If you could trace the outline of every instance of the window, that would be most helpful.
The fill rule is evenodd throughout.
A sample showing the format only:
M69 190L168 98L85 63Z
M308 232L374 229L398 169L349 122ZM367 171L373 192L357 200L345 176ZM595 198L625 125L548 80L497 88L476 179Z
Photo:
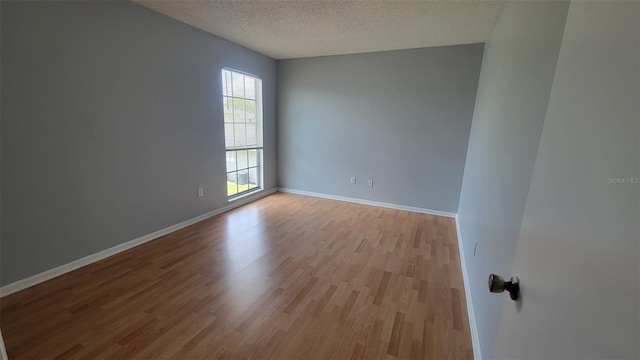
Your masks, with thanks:
M249 192L262 189L262 155L263 151L262 128L262 96L261 79L256 77L222 68L224 120L226 157L227 193L230 199Z

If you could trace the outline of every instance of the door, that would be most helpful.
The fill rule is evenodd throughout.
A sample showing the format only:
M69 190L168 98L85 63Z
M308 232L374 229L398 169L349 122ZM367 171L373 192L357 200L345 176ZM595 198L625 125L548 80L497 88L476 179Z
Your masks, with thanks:
M505 303L495 352L495 358L639 358L639 237L639 104L639 2L593 2L571 1L552 89L526 205L512 272L521 278L521 301Z

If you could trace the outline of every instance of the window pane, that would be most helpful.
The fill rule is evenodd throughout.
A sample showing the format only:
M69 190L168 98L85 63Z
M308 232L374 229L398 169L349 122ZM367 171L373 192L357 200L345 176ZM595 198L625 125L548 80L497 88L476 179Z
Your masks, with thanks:
M237 170L236 161L236 152L234 151L227 151L226 154L226 172L231 172Z
M249 77L250 76L245 76L245 98L252 99L256 99L256 95L255 86L256 82L255 78Z
M260 186L259 181L258 174L259 176L258 169L256 168L250 168L249 171L249 189L255 188Z
M231 90L232 92L232 77L231 72L226 70L222 70L223 93L224 96L230 96L232 95Z
M257 129L257 125L255 124L246 124L246 131L245 129L246 137L246 142L247 146L254 147L258 147Z
M248 123L257 123L257 122L256 101L250 100L246 100L245 103L245 112L246 110L245 121Z
M241 150L236 152L237 154L237 169L239 170L246 169L248 166L248 151L246 150Z
M225 123L230 123L234 121L233 104L233 99L228 97L223 97L224 120Z
M228 148L233 147L235 146L234 131L234 124L230 124L226 123L224 124L225 128L225 147Z
M249 177L248 170L245 169L237 172L237 176L238 180L237 182L238 188L238 192L246 191L249 187L248 185L248 181Z
M234 122L237 123L245 123L245 100L241 99L234 98L233 100L234 118Z
M246 125L244 124L234 124L234 142L235 146L245 146L247 145L246 138Z
M232 72L232 80L233 94L231 94L235 97L244 97L244 75L238 73Z
M249 158L248 162L249 162L248 166L250 167L254 167L258 166L258 160L259 162L258 155L258 150L249 150L248 153L248 158Z
M237 178L237 172L227 173L227 188L228 196L234 195L238 193Z

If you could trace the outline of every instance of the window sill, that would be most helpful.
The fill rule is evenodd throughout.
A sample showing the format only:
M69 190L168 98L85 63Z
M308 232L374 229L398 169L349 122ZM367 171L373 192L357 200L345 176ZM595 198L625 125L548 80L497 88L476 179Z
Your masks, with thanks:
M231 198L228 198L228 203L232 203L233 202L247 197L258 193L265 190L262 188L256 188L256 189Z

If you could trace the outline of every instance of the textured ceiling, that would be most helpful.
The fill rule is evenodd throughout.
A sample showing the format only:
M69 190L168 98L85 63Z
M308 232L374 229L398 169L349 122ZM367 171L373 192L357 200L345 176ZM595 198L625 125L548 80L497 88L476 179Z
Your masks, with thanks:
M427 0L402 1L398 0L385 0L381 1L367 0L343 1L319 0L215 0L203 1L181 0L132 0L141 5L274 58L280 59L367 52L435 46L478 43L486 41L505 1L473 0L466 1L452 0L431 1Z

